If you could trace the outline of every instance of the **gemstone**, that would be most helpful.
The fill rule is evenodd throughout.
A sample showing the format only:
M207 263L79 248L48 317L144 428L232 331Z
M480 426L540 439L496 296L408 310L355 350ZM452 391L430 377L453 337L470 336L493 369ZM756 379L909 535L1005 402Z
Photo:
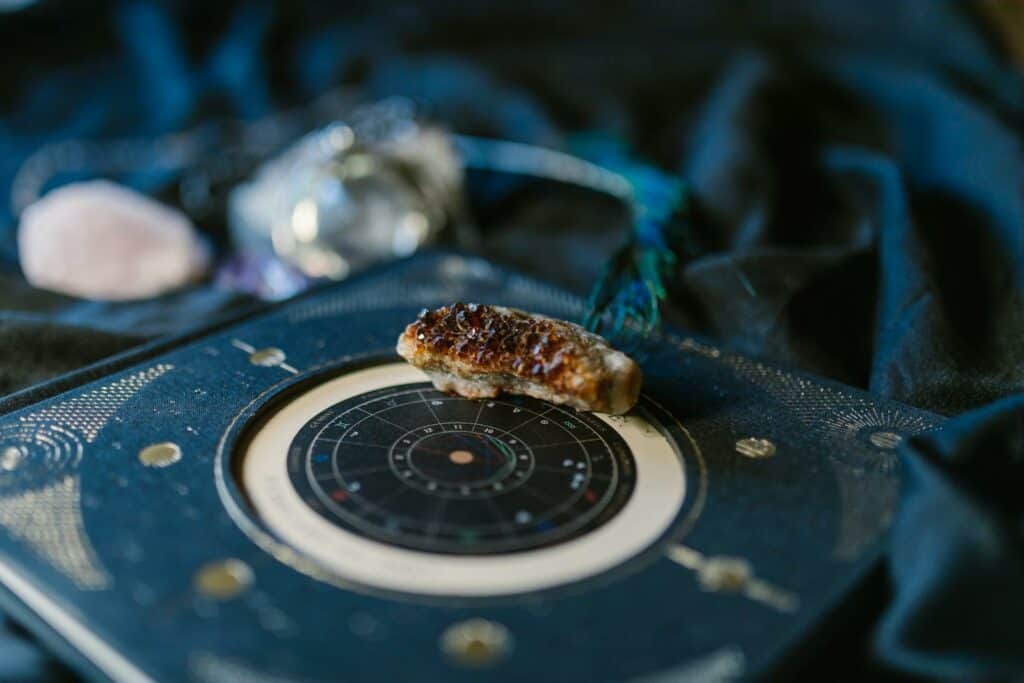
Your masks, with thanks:
M53 190L26 208L21 217L18 234L20 266L28 282L36 287L86 299L119 301L149 298L180 288L200 277L208 268L210 260L209 250L185 214L128 188L105 180L73 183Z
M307 136L258 169L250 181L234 188L229 199L229 222L233 239L241 252L272 253L310 277L341 279L372 264L409 255L436 238L458 202L461 189L461 167L447 133L408 122L395 137L368 141L348 136L338 144L330 143L338 124Z

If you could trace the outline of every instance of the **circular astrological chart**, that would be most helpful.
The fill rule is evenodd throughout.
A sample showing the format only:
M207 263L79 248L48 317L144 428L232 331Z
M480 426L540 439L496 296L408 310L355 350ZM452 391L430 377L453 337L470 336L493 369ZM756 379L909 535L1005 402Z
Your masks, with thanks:
M257 515L278 539L311 559L334 577L379 589L426 595L480 597L528 592L577 581L615 567L644 551L665 534L677 517L686 494L684 468L678 450L666 436L637 411L623 418L589 414L530 398L510 397L474 401L436 391L421 371L401 362L368 367L325 381L286 402L257 428L242 452L241 482Z

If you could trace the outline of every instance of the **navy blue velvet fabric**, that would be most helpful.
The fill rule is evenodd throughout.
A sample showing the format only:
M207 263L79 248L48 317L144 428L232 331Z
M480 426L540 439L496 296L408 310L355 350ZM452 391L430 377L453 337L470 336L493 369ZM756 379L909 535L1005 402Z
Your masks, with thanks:
M1024 549L1021 542L1024 501L1019 493L1024 482L1024 397L1011 397L961 416L936 435L916 438L906 451L910 482L893 532L890 565L896 594L877 635L881 654L899 667L950 680L1018 679L1024 664L1024 640L1017 625L1024 610L1024 592L1019 583L1024 571Z
M943 434L913 441L904 450L909 483L891 540L892 599L864 609L885 611L880 623L843 635L807 676L838 678L830 666L842 661L848 675L1004 678L1024 673L1020 577L1024 563L1020 495L1024 403L1012 397L1024 384L1024 78L1003 57L986 25L969 3L908 0L903 2L537 3L346 3L344 8L315 3L43 3L0 21L5 58L0 66L0 193L6 192L19 161L42 142L67 138L153 135L224 117L252 119L308 100L330 87L349 84L373 98L402 93L428 102L440 119L459 131L562 146L581 134L624 143L637 155L691 183L694 217L689 253L671 284L669 319L748 352L767 356L957 418ZM17 276L13 216L0 207L0 257L6 265L0 292L0 391L9 392L247 303L207 285L149 302L108 306L32 291ZM485 176L472 176L472 204L484 231L484 254L583 292L626 230L625 214L608 199L553 185L500 186ZM64 675L18 635L0 641L0 679L21 680ZM173 202L177 196L173 175L142 169L124 180ZM210 216L200 226L223 249L223 221Z

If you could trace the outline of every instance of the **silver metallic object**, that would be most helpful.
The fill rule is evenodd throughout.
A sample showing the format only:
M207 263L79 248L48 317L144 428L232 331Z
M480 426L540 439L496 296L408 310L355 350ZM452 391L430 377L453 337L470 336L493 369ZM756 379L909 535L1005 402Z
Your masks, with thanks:
M411 105L404 100L389 100L357 110L348 122L335 122L307 135L256 170L251 179L233 189L229 198L229 224L234 244L244 252L272 253L312 277L340 279L369 265L407 255L434 241L461 207L462 164L446 131L413 119Z

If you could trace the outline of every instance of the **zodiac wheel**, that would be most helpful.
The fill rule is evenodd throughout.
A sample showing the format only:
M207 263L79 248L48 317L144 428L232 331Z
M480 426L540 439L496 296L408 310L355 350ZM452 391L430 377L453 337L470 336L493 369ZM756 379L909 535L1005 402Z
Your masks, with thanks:
M293 485L310 507L338 526L383 542L433 552L472 554L521 551L558 543L597 527L623 507L633 491L635 468L632 454L622 439L606 422L530 398L471 402L436 391L427 384L419 383L374 390L337 403L316 416L297 434L289 449L289 471Z
M391 362L332 378L291 399L262 423L243 448L240 481L258 517L285 544L314 559L335 576L381 588L434 595L487 596L535 590L583 578L626 561L654 542L674 521L685 498L685 470L679 453L667 437L639 413L625 418L600 417L523 396L475 401L435 391L419 370Z

